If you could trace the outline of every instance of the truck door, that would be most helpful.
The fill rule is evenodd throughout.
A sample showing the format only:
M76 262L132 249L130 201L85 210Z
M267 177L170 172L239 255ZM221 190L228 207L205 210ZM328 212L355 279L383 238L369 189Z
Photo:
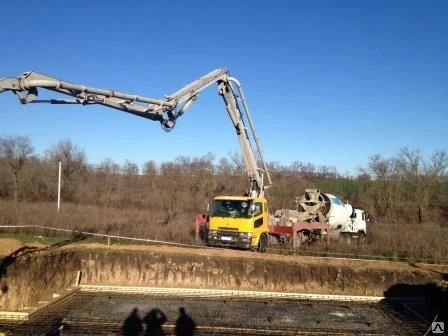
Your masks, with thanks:
M258 240L261 234L264 230L264 225L266 220L264 214L264 207L262 202L257 200L254 204L254 212L253 216L254 224L254 230L253 234L256 241L258 245Z

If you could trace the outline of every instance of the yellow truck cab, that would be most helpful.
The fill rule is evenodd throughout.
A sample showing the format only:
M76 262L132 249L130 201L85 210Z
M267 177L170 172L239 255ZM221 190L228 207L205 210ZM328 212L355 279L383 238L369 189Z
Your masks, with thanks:
M236 196L219 196L214 198L209 208L209 224L207 238L207 245L212 246L218 246L233 247L245 249L256 249L264 252L268 243L269 220L268 204L266 198L256 198Z

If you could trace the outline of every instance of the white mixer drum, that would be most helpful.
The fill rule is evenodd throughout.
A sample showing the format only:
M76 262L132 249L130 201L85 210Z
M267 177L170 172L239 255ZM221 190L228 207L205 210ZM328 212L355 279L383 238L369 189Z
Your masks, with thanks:
M323 194L326 202L326 206L325 209L328 209L328 212L325 214L327 218L328 222L333 230L341 229L345 227L349 224L350 218L350 214L351 216L353 210L351 205L343 203L340 199L335 196L331 194Z

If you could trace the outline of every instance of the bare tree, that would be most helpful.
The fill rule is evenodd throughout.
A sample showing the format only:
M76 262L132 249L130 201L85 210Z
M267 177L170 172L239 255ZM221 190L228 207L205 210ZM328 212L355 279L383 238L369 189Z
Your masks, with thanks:
M391 221L396 221L398 194L398 168L397 161L394 159L386 159L377 154L370 157L367 170L368 174L373 176L376 182L376 188L374 192L374 197L377 209Z
M432 181L435 181L441 177L446 175L448 172L447 173L448 165L448 157L447 153L443 150L438 150L434 151L430 158L430 162L425 165L425 172L431 176L432 177Z
M214 176L216 170L214 162L215 157L211 152L205 155L198 158L193 158L191 165L191 169L193 173L193 177L191 181L194 187L197 191L194 196L195 202L197 204L204 204L209 198L213 196L213 191L216 186L216 182ZM191 189L191 183L190 185L190 191Z
M235 152L231 154L229 154L229 157L235 168L235 171L244 171L245 167L243 161L243 159L242 154Z
M320 178L327 179L333 179L337 178L338 173L336 168L333 166L322 165L317 167L317 173ZM349 176L349 174L346 174L346 176Z
M3 157L0 160L0 198L6 198L12 194L12 186L13 182L11 178L10 177L10 171L6 161Z
M97 196L97 200L101 203L103 203L105 207L109 207L111 202L112 194L117 190L118 186L118 177L120 170L120 166L109 158L107 158L101 162L99 166L95 170L95 187Z
M140 180L139 172L139 168L137 164L128 160L124 160L126 161L121 165L121 176L119 177L120 183L120 191L122 192L121 203L130 205L135 203L134 197L132 196L134 192L138 189L139 180Z
M427 178L427 190L424 195L423 202L424 206L428 206L430 202L430 194L433 194L433 189L434 191L436 185L443 181L447 181L448 169L448 156L445 150L435 150L432 154L428 161L425 165L424 171Z
M219 159L219 162L216 168L217 168L217 175L221 175L226 177L230 177L232 174L233 167L231 163L228 158L223 157Z
M55 163L62 162L62 173L63 177L62 184L62 193L67 200L73 200L79 186L78 185L81 174L87 170L86 153L69 139L62 139L52 148L46 152L47 158Z
M435 151L429 159L430 160L424 160L420 150L412 150L404 146L400 151L398 155L398 159L399 167L402 173L405 182L410 190L420 224L425 220L425 211L428 206L430 193L436 182L445 172L448 166L448 158L446 152L442 150Z
M34 156L32 156L24 167L22 175L21 190L20 192L27 201L35 202L36 201L52 201L57 199L56 188L56 183L58 174L57 167L53 164Z
M6 137L0 137L0 157L4 159L11 173L13 178L14 192L14 199L17 203L19 201L19 197L21 178L21 174L25 164L34 152L34 148L31 141L29 137L25 136L8 136Z
M397 162L401 177L408 189L408 194L413 204L413 208L417 210L416 214L419 219L420 224L423 219L423 206L424 182L423 168L424 164L422 155L420 150L412 150L407 147L402 147L397 156Z
M156 176L157 172L157 166L155 161L154 160L150 160L146 162L145 161L143 168L143 172L145 175L153 177Z
M128 175L135 176L139 174L139 168L137 164L128 160L125 160L125 162L122 166L122 169L123 173Z
M160 167L160 180L161 184L160 189L160 198L162 202L162 206L161 208L166 215L163 223L166 224L176 217L179 211L179 200L181 192L184 186L185 180L182 175L182 167L179 163L179 158L175 159L178 163L174 162L163 162Z

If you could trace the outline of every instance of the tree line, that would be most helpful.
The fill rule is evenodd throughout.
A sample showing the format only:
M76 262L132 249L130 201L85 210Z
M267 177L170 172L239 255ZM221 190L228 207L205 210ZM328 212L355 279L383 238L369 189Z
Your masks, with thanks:
M132 208L164 213L168 222L185 213L203 212L207 203L213 196L242 194L246 191L247 182L241 157L236 153L220 159L209 153L200 157L180 156L169 162L147 161L142 167L131 161L120 163L107 159L95 164L88 162L86 153L69 139L63 139L41 154L36 153L30 137L21 135L0 137L0 199L18 202L53 202L57 197L58 163L62 161L62 201L67 203L92 205L104 208ZM305 188L318 188L326 192L334 194L356 206L366 209L374 220L386 223L425 223L448 224L448 156L445 150L436 150L428 157L423 156L420 150L404 147L391 157L384 157L379 154L373 154L355 176L345 176L339 173L335 167L315 165L298 161L286 165L276 162L267 163L275 185L267 192L271 209L293 207L294 198L301 195Z

